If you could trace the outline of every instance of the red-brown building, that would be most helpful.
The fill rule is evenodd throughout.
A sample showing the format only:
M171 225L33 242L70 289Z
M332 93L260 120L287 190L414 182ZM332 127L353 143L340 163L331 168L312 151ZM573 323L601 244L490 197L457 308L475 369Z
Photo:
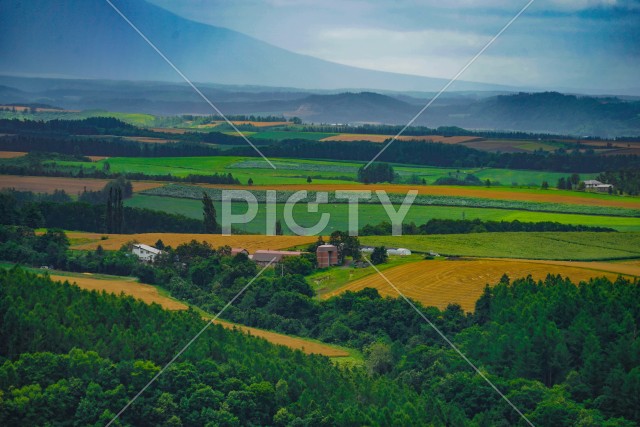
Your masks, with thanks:
M316 253L318 268L323 268L328 267L334 265L338 265L338 248L334 245L330 245L327 244L318 246Z

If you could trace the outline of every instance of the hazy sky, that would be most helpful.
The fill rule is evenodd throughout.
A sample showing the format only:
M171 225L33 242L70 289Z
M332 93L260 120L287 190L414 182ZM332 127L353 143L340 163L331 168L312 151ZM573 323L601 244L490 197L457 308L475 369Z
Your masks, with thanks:
M340 63L372 69L435 77L450 78L471 58L526 4L527 0L377 0L373 1L349 0L148 0L184 17L236 30L283 48ZM640 0L536 0L530 7L460 78L465 80L555 89L574 88L584 90L612 89L618 92L627 88L640 89Z

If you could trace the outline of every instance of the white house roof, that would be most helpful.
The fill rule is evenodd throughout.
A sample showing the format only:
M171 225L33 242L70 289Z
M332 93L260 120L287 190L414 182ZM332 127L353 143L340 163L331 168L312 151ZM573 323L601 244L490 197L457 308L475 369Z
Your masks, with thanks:
M601 185L603 184L599 181L595 180L586 180L584 181L585 185Z
M161 253L162 251L156 248L143 244L134 244L133 246L138 248L152 253L157 255Z

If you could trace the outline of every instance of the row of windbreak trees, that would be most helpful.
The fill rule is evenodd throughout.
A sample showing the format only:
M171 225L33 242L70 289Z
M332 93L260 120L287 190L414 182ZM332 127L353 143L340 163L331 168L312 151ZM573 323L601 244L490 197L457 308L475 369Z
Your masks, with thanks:
M240 138L218 133L186 133L182 143L152 144L120 139L103 141L98 138L85 138L68 133L60 134L65 127L80 126L90 126L84 121L70 125L72 121L54 126L51 122L11 121L0 121L0 130L6 128L7 133L17 133L17 135L0 137L0 149L15 151L53 151L66 154L157 157L178 156L235 155L258 156L254 149L245 145ZM386 162L448 167L493 167L513 169L590 173L596 172L640 169L640 157L633 155L600 156L592 152L582 153L576 150L569 153L562 151L551 153L538 151L533 153L492 153L480 151L458 144L429 143L417 141L402 141L402 143L391 144L379 157L379 161ZM339 142L333 141L319 142L293 139L280 142L268 141L261 151L269 157L318 158L341 160L369 161L380 152L380 144L368 142ZM109 127L103 129L93 123L91 129L96 132L116 131L122 127L129 133L153 132L135 128L113 119L100 118L109 122ZM207 143L235 146L223 150ZM176 135L170 135L174 140Z

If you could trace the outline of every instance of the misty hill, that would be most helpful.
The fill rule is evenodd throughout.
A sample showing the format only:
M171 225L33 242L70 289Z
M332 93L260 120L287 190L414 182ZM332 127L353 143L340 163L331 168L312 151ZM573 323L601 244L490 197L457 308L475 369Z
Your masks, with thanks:
M611 137L640 135L640 101L568 95L553 92L494 95L473 92L466 94L457 93L443 94L414 124L432 127L455 126L471 129L506 130ZM213 85L202 85L202 90L225 114L270 115L302 118L305 122L322 123L365 123L406 124L430 99L428 94L416 94L420 97L392 93L354 92L338 93L280 88ZM213 114L212 109L185 84L148 82L46 79L23 78L0 76L0 104L21 103L36 103L53 105L74 110L99 109L112 111L148 113L156 115Z
M103 0L31 0L23 2L0 0L0 26L2 30L0 41L0 73L8 75L128 80L182 81L175 71ZM341 65L288 51L231 30L199 23L183 18L143 0L113 0L114 4L180 69L193 81L244 85L248 84L310 88L365 88L399 90L439 90L446 80L374 71ZM501 86L457 81L452 90L505 90Z

